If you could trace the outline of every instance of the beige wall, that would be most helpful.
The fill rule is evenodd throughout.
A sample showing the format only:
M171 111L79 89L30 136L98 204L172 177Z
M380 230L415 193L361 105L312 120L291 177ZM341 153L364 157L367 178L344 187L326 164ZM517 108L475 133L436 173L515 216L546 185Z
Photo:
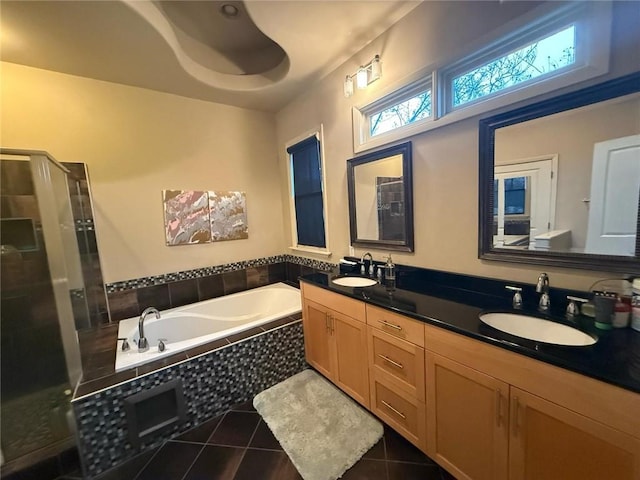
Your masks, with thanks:
M60 161L87 163L92 187L99 246L105 283L219 264L283 253L282 209L276 153L274 119L270 114L31 68L5 62L1 64L1 147L46 150ZM247 193L249 239L201 245L165 247L161 189L241 190Z
M324 144L329 227L328 247L332 252L331 260L336 261L349 252L349 222L347 208L346 160L353 157L351 107L355 105L366 105L395 83L424 67L449 60L478 44L480 38L531 8L532 4L521 2L424 2L403 19L335 71L277 114L277 129L281 179L286 183L286 156L283 148L287 141L320 124L324 124ZM413 137L415 253L411 254L396 253L393 260L397 263L504 279L533 283L542 269L550 273L552 285L570 288L588 288L594 279L609 276L604 272L596 272L483 261L478 259L478 209L478 118L472 118ZM630 72L640 64L639 41L636 23L639 15L633 2L616 2L614 6L613 45L610 74L591 83ZM357 91L352 98L343 98L342 83L345 75L353 73L360 64L368 62L377 53L381 54L383 77L364 91ZM383 258L383 251L373 251L375 259Z

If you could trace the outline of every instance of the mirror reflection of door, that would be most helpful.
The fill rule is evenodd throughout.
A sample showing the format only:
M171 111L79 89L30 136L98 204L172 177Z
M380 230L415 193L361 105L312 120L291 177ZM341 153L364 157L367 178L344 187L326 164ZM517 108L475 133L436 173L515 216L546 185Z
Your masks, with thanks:
M548 155L496 166L494 172L494 247L527 248L536 249L536 237L553 230L555 221L555 207L557 171L557 155Z
M404 194L403 181L402 177L376 177L377 202L378 220L378 230L379 240L404 240Z
M638 212L638 200L640 180L640 135L634 135L596 143L594 147L591 182L589 217L585 253L622 255L631 256L635 255L636 227Z

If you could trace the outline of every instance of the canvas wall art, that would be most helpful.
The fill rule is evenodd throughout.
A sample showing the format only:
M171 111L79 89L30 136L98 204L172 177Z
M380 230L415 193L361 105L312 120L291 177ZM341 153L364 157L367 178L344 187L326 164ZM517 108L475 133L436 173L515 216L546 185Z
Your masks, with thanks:
M246 207L246 197L244 192L231 191L229 192L218 192L210 191L208 197L209 201L211 241L218 241L244 239L248 238L248 233Z
M163 198L166 244L170 246L177 245L209 243L211 238L209 207L209 193L205 191L163 190Z

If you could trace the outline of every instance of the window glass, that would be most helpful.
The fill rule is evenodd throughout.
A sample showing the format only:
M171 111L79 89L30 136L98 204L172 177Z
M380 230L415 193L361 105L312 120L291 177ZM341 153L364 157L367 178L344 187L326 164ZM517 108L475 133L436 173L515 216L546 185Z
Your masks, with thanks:
M320 159L320 143L316 137L312 136L288 148L287 151L290 155L292 178L292 188L295 211L297 236L298 245L326 248L324 220L322 170Z
M453 107L459 106L540 76L544 75L573 64L575 60L575 26L571 26L483 65L454 78L452 82L453 98Z
M370 134L372 137L418 121L429 117L431 114L432 103L431 98L431 90L426 90L408 99L395 104L384 109L369 116Z

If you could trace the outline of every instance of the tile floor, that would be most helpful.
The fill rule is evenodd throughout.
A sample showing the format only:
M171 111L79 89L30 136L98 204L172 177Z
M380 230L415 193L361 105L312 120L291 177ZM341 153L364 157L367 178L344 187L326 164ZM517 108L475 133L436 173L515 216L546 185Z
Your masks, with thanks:
M250 402L247 402L167 442L156 450L144 453L123 465L100 476L98 480L302 480L295 468ZM456 480L426 456L387 426L383 438L349 470L342 476L343 480Z

